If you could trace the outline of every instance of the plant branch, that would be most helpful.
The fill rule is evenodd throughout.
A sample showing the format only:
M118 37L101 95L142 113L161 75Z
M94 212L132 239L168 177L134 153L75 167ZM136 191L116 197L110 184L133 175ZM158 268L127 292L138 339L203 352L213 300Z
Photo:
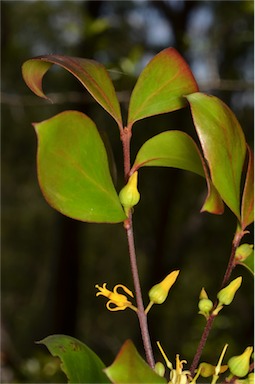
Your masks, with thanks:
M208 318L202 335L198 346L197 350L190 368L191 375L194 376L195 370L196 369L201 356L203 350L207 340L212 327L213 322L216 316L212 314L208 317Z
M155 364L152 349L150 337L148 329L147 315L144 308L139 277L135 247L133 230L132 215L130 210L129 217L124 221L124 226L126 230L129 250L130 262L135 291L137 308L137 314L140 326L141 334L143 342L146 358L149 365L153 368ZM130 170L130 143L132 135L132 127L130 126L125 128L121 131L121 135L120 135L123 147L124 167L125 178L127 182L129 176Z
M223 288L227 283L230 277L232 272L236 265L235 260L235 256L236 250L238 247L242 238L246 232L241 230L237 230L233 240L230 258L228 264L224 277L222 283L221 288Z
M202 353L212 327L214 319L215 319L216 315L213 314L213 311L212 309L212 313L208 318L202 335L195 355L192 363L190 369L191 375L194 376L195 370L196 369ZM235 260L235 255L237 247L238 247L243 236L246 232L241 230L240 229L238 225L238 227L233 240L231 252L228 264L221 286L222 289L227 283L230 278L231 274L233 270L236 265ZM215 309L217 305L217 303L215 303L213 309Z
M127 180L129 175L130 167L130 142L132 135L132 133L131 128L125 127L124 128L121 132L121 139L123 147L124 166L124 171L126 182Z
M136 299L137 307L137 313L139 321L141 332L143 343L147 361L149 365L153 368L155 364L152 349L149 332L148 329L147 316L145 312L144 307L142 296L137 265L136 254L135 250L133 230L132 220L132 216L130 213L129 220L129 224L126 228L129 248L130 260L131 268L133 279L135 290Z

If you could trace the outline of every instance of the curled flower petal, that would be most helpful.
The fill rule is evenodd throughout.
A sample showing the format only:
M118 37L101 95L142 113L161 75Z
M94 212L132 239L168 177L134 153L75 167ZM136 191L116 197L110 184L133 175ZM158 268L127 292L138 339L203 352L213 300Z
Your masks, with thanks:
M134 296L131 290L130 290L125 286L121 284L118 284L114 287L113 292L118 294L117 290L119 287L123 289L127 294L133 298Z
M106 283L105 282L101 288L99 285L94 286L100 291L96 293L96 296L102 295L108 298L109 300L106 304L107 309L111 311L117 311L126 309L128 307L134 310L135 312L138 309L134 306L132 304L128 299L126 295L118 293L118 289L121 288L126 293L130 296L133 297L133 293L125 286L121 284L116 285L113 289L113 291L108 290L106 287Z
M107 309L110 311L116 311L125 310L127 307L127 305L122 305L124 306L119 305L115 305L117 304L113 301L111 300L109 300L106 304ZM113 304L115 306L110 306Z

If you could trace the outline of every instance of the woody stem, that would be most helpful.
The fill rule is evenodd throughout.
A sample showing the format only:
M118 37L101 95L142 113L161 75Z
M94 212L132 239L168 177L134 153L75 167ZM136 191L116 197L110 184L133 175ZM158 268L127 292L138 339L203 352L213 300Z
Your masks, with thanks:
M190 369L191 375L193 376L197 367L204 347L206 343L213 324L215 317L216 316L212 313L208 318L202 335L195 355L192 363ZM241 240L245 233L245 231L240 230L239 227L238 227L232 243L232 247L230 256L227 268L222 282L221 287L222 288L226 285L236 264L235 263L235 256L236 250L239 245ZM216 307L216 303L215 302L214 308Z
M127 229L126 228L128 241L131 268L133 279L135 290L136 299L137 307L137 313L140 326L143 343L146 357L148 364L153 368L155 364L152 349L150 337L148 329L147 316L145 312L144 307L141 291L139 276L136 257L133 232L132 217L130 213L129 220L129 225Z
M147 315L145 311L142 296L139 276L137 262L136 252L135 248L133 228L132 218L132 214L130 211L129 216L125 221L124 224L126 231L128 243L130 260L131 269L133 280L135 292L137 308L137 314L139 322L141 333L143 343L146 357L148 364L153 368L155 364L152 349L147 320ZM125 127L121 133L121 139L123 147L124 165L125 178L128 179L130 170L130 142L132 134L131 127Z

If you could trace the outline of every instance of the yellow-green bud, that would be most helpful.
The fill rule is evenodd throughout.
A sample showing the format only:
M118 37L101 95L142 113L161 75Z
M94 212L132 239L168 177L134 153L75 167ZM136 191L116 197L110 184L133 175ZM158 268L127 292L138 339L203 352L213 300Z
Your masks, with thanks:
M206 378L211 376L214 375L215 371L215 366L212 365L208 363L203 362L202 364L201 362L198 368L199 371L200 369L200 374L201 376Z
M204 288L202 288L200 294L199 298L200 300L203 299L208 299L208 296Z
M235 356L229 359L228 364L229 369L232 374L238 377L243 377L247 375L249 371L250 358L253 350L253 347L247 347L243 353L244 354L238 355L240 356Z
M162 304L166 299L168 295L170 289L175 282L180 271L176 270L167 275L165 279L160 282L160 283L153 286L150 290L148 294L149 294L150 301L155 304Z
M247 382L248 380L248 384L254 384L254 372L252 372L248 375Z
M200 370L200 375L205 378L209 377L214 375L215 373L216 366L214 366L208 363L204 362L201 362L198 368L199 372ZM222 365L220 368L220 372L218 373L223 373L228 369L228 365Z
M214 366L208 363L204 362L200 363L200 364L198 368L198 371L200 371L200 375L205 378L209 377L214 375L215 373L216 366ZM220 368L220 372L218 373L223 373L228 369L228 365L222 365Z
M245 261L253 252L253 246L254 245L245 243L245 244L240 245L236 250L235 256L235 260L240 261Z
M198 304L199 309L201 313L208 315L211 310L212 310L213 306L213 302L209 299L201 299Z
M154 370L159 376L163 377L165 373L165 366L162 364L164 363L158 362L155 365Z
M140 198L140 192L139 194L137 187L138 173L136 170L130 177L127 184L123 187L119 194L119 198L121 203L125 209L125 212L128 213L129 209L136 205L139 202Z
M236 292L239 288L241 284L242 280L242 277L240 276L234 280L227 286L218 292L217 296L220 305L229 305L232 301L234 298Z

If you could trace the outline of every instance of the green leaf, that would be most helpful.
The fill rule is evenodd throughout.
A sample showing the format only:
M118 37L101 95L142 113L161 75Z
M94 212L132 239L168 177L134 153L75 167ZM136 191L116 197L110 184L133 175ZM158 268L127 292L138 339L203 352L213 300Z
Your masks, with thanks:
M158 54L149 62L140 75L134 88L131 96L128 114L128 126L133 125L135 121L154 115L173 111L182 108L186 105L186 101L183 96L197 91L198 87L191 71L188 65L177 51L173 48L166 48Z
M132 168L133 172L137 170L142 166L162 166L173 167L194 172L201 176L204 176L204 171L200 155L197 146L190 136L183 132L179 131L168 131L159 134L146 141L140 149L136 157L134 164Z
M243 230L254 221L254 155L251 149L247 146L249 159L248 160L248 166L247 170L245 183L242 200L242 228Z
M39 183L45 198L50 205L57 210L65 215L78 220L92 222L109 222L114 223L123 221L126 217L121 205L110 175L107 158L106 151L97 129L92 120L82 113L75 111L65 111L43 122L34 124L38 137L38 145L37 162Z
M52 335L38 342L38 344L42 344L46 346L52 355L60 358L62 363L61 368L66 375L69 383L111 383L103 371L105 367L100 359L93 351L80 341L72 337L63 335Z
M81 58L56 55L44 55L28 60L23 64L22 69L23 78L30 89L37 95L43 98L47 98L42 89L42 80L45 74L52 65L55 64L65 69L74 75L95 99L116 121L119 127L122 127L122 120L120 106L115 91L114 87L108 73L103 65L95 61Z
M208 195L201 211L207 211L211 213L219 214L223 212L224 208L222 201L217 191L213 185L207 173L207 170L202 157L197 146L190 136L183 132L179 131L168 131L157 135L146 141L140 149L137 155L133 166L130 173L132 173L144 166L160 166L173 167L194 172L195 173L206 178L208 187Z
M202 147L204 154L209 166L212 181L226 205L230 208L240 221L240 188L241 176L246 153L246 144L243 132L233 112L220 100L216 97L207 95L200 93L195 93L187 96L191 109L194 122Z
M131 340L127 340L122 347L112 365L104 370L106 374L114 384L120 384L151 383L166 383L165 378L161 377L154 372L149 366L142 358L137 351L134 345Z

